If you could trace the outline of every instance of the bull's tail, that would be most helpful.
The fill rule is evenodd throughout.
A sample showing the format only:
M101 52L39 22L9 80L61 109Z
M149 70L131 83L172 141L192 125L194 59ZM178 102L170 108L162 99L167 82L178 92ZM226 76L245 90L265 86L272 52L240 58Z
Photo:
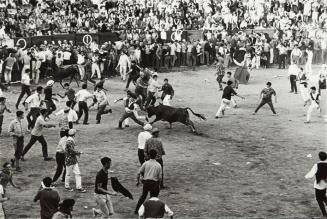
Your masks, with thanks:
M206 120L206 117L204 115L200 114L194 112L191 108L188 107L184 109L189 110L193 113L192 114L203 120Z

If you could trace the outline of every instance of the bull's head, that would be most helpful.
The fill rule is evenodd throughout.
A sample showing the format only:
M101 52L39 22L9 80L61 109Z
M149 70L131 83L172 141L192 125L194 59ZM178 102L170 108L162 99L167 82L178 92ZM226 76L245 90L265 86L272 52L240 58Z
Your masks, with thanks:
M146 113L147 111L148 115L149 118L153 116L154 114L155 116L155 107L154 106L150 106L146 108Z

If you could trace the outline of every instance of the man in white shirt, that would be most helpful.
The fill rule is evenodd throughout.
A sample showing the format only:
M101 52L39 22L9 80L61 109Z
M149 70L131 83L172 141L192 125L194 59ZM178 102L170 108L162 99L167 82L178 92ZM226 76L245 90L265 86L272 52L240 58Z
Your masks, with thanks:
M173 67L175 66L176 56L176 50L177 48L175 44L176 43L172 43L168 46L170 46L170 53L171 59L170 57L171 65L169 66Z
M295 64L299 63L299 61L302 56L303 55L301 50L298 48L298 44L296 43L295 42L294 46L293 50L292 50L290 58L291 58L291 64L293 63L297 63Z
M290 93L296 92L294 93L297 94L297 88L296 81L298 76L300 72L300 70L298 66L297 65L298 61L294 61L289 67L288 72L288 77L290 81L291 89Z
M307 179L315 177L316 179L314 183L315 193L316 199L317 201L323 216L327 218L327 214L326 210L325 205L327 205L326 189L327 187L327 161L326 163L327 158L327 154L324 152L319 152L318 156L319 156L320 161L314 165L310 171L305 175L306 180Z
M87 104L87 99L92 99L93 97L93 95L89 92L87 90L87 84L83 84L82 87L82 89L75 94L76 102L77 100L79 108L78 115L78 121L82 116L84 111L84 119L83 123L84 125L88 125L88 112L89 110Z
M22 72L21 85L21 92L18 98L15 107L16 105L16 109L18 109L21 100L26 93L27 97L31 95L30 86L30 69L28 68L24 71Z
M319 102L320 104L320 96L319 92L316 91L316 86L315 88L314 86L310 88L310 93L311 103L308 109L307 114L307 118L305 123L310 123L311 117L313 111L316 110L320 111Z
M101 119L101 115L110 113L113 111L110 109L106 109L107 105L109 105L108 97L107 96L104 90L102 84L100 87L100 84L97 88L96 92L94 94L96 98L96 100L98 104L98 111L96 117L96 124L100 124Z
M156 101L156 94L159 88L161 88L157 80L158 78L158 74L156 73L155 72L150 80L150 82L148 87L148 91L147 100L145 106L146 107L148 107L150 105L154 105Z
M43 104L43 99L42 101L41 95L44 87L40 86L38 88L37 86L36 92L28 97L24 103L26 112L27 111L29 106L30 108L30 110L26 117L28 122L28 129L29 129L33 128L36 120L39 115L41 105ZM32 116L32 120L31 118Z
M128 69L130 68L131 64L131 63L128 56L127 56L125 52L122 52L117 66L117 71L119 68L120 76L121 74L121 78L124 82L126 79L126 74Z
M151 132L150 131L152 130L152 126L149 124L147 124L143 127L144 131L139 133L138 138L138 155L139 161L141 165L145 162L144 149L146 140L150 139L152 136Z
M42 146L42 152L44 159L44 161L50 161L54 160L53 158L48 156L47 142L46 141L43 135L43 128L48 128L55 127L55 125L51 124L47 124L45 121L45 116L47 112L47 110L45 109L41 109L40 111L40 115L37 119L35 123L35 125L31 132L31 138L29 142L24 148L22 155L22 160L24 160L24 157L26 154L30 149L36 142L37 140Z
M67 47L63 53L63 65L69 65L70 63L70 59L72 54L71 53Z

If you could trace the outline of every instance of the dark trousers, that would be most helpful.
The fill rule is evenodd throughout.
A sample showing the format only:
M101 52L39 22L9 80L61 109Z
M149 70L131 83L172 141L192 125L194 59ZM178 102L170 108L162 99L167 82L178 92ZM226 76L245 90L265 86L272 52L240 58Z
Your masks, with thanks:
M150 105L154 105L156 101L155 93L153 92L148 92L146 104L145 105L146 107Z
M21 158L24 146L24 136L20 136L18 137L13 137L14 143L14 148L15 152L14 155L16 159L20 159Z
M270 59L270 52L263 52L264 54L267 58L266 67L268 68L269 63Z
M78 105L79 107L78 115L78 119L79 121L82 116L84 111L85 116L84 114L84 119L83 124L86 124L88 121L88 112L89 110L86 102L82 101L79 101Z
M140 164L142 165L145 161L144 149L138 149L138 156Z
M19 105L21 100L26 93L27 95L27 97L31 95L30 86L22 84L21 88L21 92L17 100L16 104L16 108L18 108Z
M276 114L272 101L273 100L268 100L262 99L260 103L257 107L255 111L255 113L263 106L266 104L268 104L270 107L273 113Z
M60 176L63 171L62 179L62 182L66 181L65 180L66 171L65 160L65 154L63 153L57 152L56 154L56 158L57 166L55 174L53 178L53 182L56 182Z
M278 60L279 68L281 68L285 69L286 58L286 54L281 54L278 56Z
M322 190L315 189L315 193L316 199L320 208L321 212L322 212L323 216L327 216L325 205L325 204L327 205L326 189Z
M161 165L162 169L162 179L160 183L160 184L161 189L164 185L163 186L164 177L164 173L163 162L162 158L155 160Z
M31 138L29 142L25 147L23 151L22 157L23 156L27 155L26 154L30 149L36 142L37 140L42 146L42 153L44 158L48 157L47 143L43 135L39 136L37 136L31 135Z
M294 92L294 90L297 94L296 76L297 77L296 75L290 75L290 77L291 91Z
M101 120L101 115L106 114L107 114L111 111L108 109L106 109L106 106L108 105L101 105L98 107L98 111L96 117L96 119L99 123Z
M145 201L147 196L149 192L153 191L157 191L159 194L160 189L159 184L159 182L151 180L144 180L143 183L143 189L141 197L140 197L135 210L136 212L144 202Z
M40 114L40 109L38 108L32 107L34 108L30 108L30 110L26 117L28 122L28 128L30 129L34 128L35 123L37 118Z
M0 115L0 135L2 131L3 118L5 117L2 115Z
M119 122L119 128L122 128L122 123L123 123L125 119L130 118L136 123L142 126L144 126L144 123L136 118L133 112L127 113L126 111L120 119Z
M52 100L46 100L45 102L47 110L47 112L46 117L47 117L52 114L52 111L53 113L56 109L56 106Z
M126 87L127 88L129 88L130 83L133 81L134 86L136 83L137 78L135 77L133 77L129 76L127 80Z

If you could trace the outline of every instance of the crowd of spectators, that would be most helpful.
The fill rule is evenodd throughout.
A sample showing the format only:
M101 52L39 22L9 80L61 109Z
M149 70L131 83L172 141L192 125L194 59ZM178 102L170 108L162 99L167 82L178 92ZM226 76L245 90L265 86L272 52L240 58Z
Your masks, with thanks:
M186 30L195 30L202 29L231 31L235 29L272 28L284 31L289 30L298 31L313 27L325 28L327 16L326 0L201 0L70 0L0 0L0 35L4 32L10 37L22 37L68 33L73 33L121 31L129 33L141 33L145 31L155 32L181 29Z

